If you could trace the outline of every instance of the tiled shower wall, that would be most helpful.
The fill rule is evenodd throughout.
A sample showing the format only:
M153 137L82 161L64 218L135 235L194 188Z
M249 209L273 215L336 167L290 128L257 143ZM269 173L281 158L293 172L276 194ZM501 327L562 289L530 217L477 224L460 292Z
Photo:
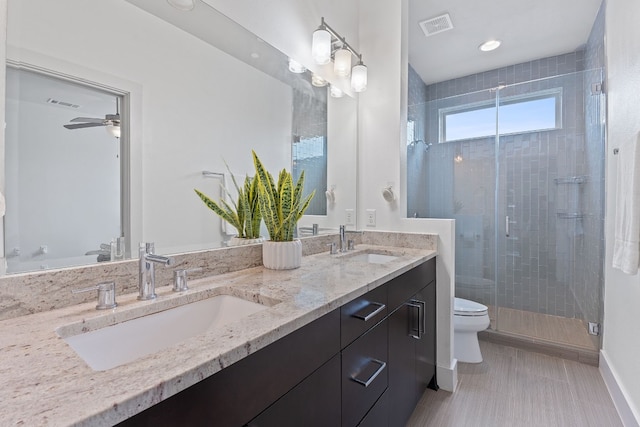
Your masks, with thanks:
M529 62L432 85L426 87L414 71L409 70L409 120L415 121L417 139L424 139L427 143L409 144L407 150L409 204L406 216L456 218L456 295L492 305L497 302L500 306L590 320L598 320L602 269L602 193L603 143L601 126L594 118L599 115L597 108L600 97L590 95L591 80L602 71L582 71L587 67L602 67L595 59L601 50L600 14L586 50ZM509 135L501 139L497 223L495 196L495 137L438 144L439 121L438 112L441 108L492 99L496 94L485 90L503 83L513 86L500 91L502 96L532 92L546 88L563 87L563 127L557 130ZM495 230L498 223L498 288L495 292ZM505 214L511 218L511 234L508 239L504 233Z
M305 172L304 197L315 189L316 193L305 213L313 215L327 215L327 204L324 195L327 189L327 153L328 145L327 136L328 132L327 115L327 89L312 86L309 81L308 92L293 89L292 133L293 137L292 158L292 174L296 180L302 171Z

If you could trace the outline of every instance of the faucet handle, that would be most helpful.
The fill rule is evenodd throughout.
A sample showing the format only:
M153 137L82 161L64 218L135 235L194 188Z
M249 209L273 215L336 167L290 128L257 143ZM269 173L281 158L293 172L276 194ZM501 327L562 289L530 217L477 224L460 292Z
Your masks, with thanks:
M326 245L329 246L329 253L332 255L337 254L337 246L335 242L333 242Z
M174 277L173 292L180 292L188 290L188 285L187 274L193 272L198 272L203 270L200 266L195 268L187 269L180 269L174 270Z
M80 289L76 289L72 290L73 294L81 293L96 290L98 291L98 298L97 302L96 309L100 310L107 309L112 309L117 306L116 299L116 293L115 282L104 282L91 287Z

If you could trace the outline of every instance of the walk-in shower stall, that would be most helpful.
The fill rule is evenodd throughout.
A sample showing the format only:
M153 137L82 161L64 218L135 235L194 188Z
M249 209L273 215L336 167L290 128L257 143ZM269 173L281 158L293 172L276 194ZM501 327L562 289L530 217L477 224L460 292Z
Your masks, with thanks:
M438 95L447 89L446 85L436 85L421 96L428 101L410 103L408 111L407 165L408 217L429 218L454 218L456 222L456 296L480 302L490 307L491 329L507 336L532 338L542 343L560 343L564 346L595 351L600 347L598 337L588 333L590 322L593 333L601 322L601 297L603 266L604 116L603 73L601 69L584 70L582 52L529 63L529 67L555 67L559 70L577 68L582 71L560 72L552 77L533 78L521 83L503 83L497 72L492 87L445 98ZM415 89L417 76L410 69L410 91Z

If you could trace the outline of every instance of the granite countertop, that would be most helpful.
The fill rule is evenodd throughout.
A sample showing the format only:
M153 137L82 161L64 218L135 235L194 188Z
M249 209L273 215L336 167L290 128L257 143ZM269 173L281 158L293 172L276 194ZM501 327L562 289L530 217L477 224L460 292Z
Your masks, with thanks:
M295 270L275 271L258 267L190 281L190 290L183 293L174 293L169 286L157 288L157 301L137 301L135 294L117 296L119 306L113 310L96 311L94 302L0 321L0 374L3 385L0 390L0 425L53 425L57 426L76 425L98 426L116 424L171 396L226 367L436 255L435 250L365 245L359 245L355 251L340 255L318 254L303 257L301 267ZM103 372L93 371L56 333L57 328L80 331L119 322L127 318L151 313L175 302L196 299L201 295L229 294L267 305L267 309L186 340L179 344ZM388 253L399 258L383 264L371 264L353 259L354 255L364 252Z

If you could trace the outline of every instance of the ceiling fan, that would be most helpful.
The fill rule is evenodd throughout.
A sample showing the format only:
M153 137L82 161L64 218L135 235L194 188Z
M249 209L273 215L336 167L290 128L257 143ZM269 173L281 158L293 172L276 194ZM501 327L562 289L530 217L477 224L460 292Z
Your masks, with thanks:
M120 138L120 124L119 101L116 97L116 114L106 114L104 118L78 117L69 121L73 123L62 125L67 129L71 130L85 128L105 126L108 131L116 138Z

